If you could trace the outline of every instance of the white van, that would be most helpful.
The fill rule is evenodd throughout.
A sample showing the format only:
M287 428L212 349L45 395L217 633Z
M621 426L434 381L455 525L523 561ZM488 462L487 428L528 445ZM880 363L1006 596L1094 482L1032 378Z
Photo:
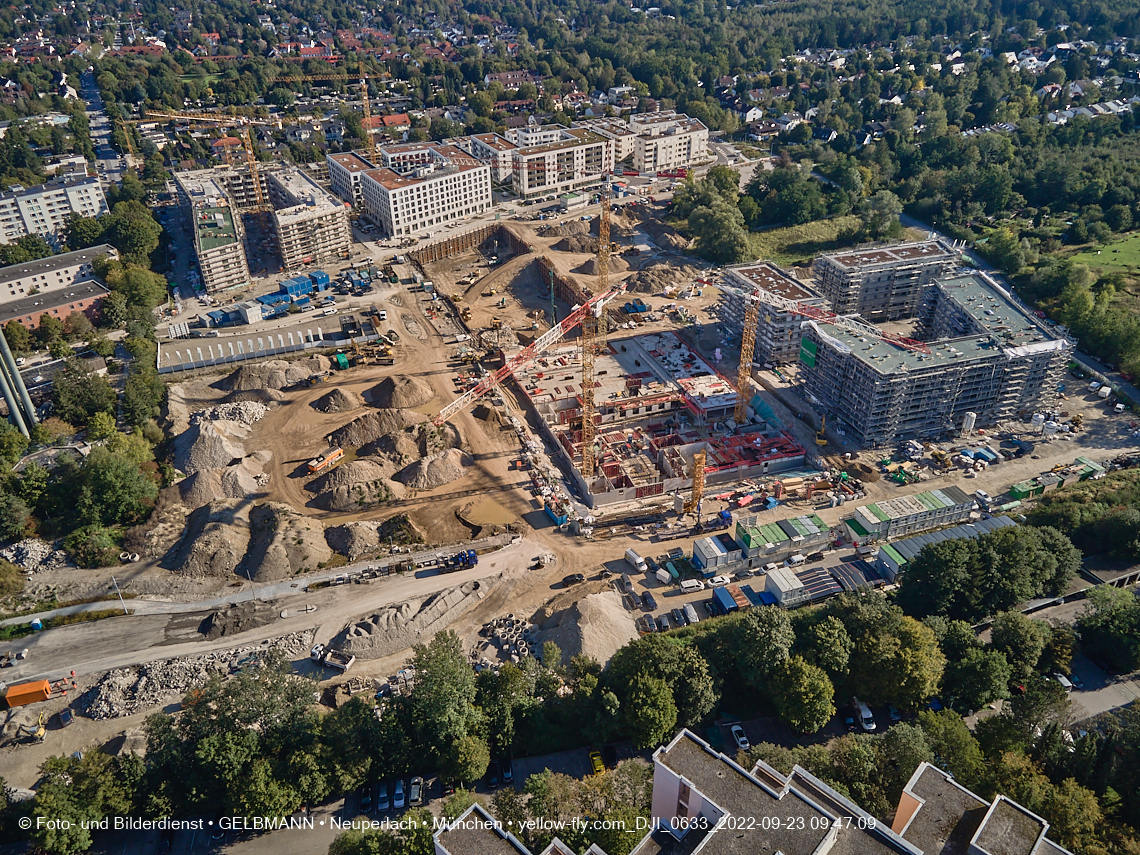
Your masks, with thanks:
M323 310L322 315L326 316L330 316L338 314L338 310L334 307L330 307Z
M722 587L728 585L730 581L729 577L724 575L718 575L710 579L707 583L710 588Z
M763 573L769 573L778 569L780 565L776 563L772 562L773 563L767 563L763 569Z
M705 590L705 583L700 580L686 580L681 583L680 587L683 594L690 594Z
M800 566L806 563L806 559L804 555L800 554L794 554L785 560L785 565L790 568Z
M851 702L851 706L862 728L866 732L872 732L877 729L877 725L868 706L856 697L852 697Z
M1071 693L1074 687L1072 682L1065 676L1059 673L1054 673L1053 677L1062 687L1067 693Z
M625 556L626 561L639 572L647 572L647 565L645 561L633 548L626 549Z

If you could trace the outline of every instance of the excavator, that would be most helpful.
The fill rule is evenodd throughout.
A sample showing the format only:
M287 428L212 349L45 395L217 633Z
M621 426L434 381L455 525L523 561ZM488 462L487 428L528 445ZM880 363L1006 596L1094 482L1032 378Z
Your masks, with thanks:
M828 441L825 434L826 417L824 414L821 418L820 427L815 436L815 444L819 447L823 447L827 445Z
M37 723L34 727L29 725L20 725L20 733L29 737L36 743L40 743L44 742L46 734L46 729L48 718L46 713L41 712L38 717Z

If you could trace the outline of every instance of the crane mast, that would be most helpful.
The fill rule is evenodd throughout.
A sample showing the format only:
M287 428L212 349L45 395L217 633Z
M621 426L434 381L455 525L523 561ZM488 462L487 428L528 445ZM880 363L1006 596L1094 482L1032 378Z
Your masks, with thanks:
M750 377L753 358L760 303L755 294L750 297L745 294L746 307L740 351L740 358L736 380L737 398L734 414L734 419L737 424L744 424L747 402L750 398Z

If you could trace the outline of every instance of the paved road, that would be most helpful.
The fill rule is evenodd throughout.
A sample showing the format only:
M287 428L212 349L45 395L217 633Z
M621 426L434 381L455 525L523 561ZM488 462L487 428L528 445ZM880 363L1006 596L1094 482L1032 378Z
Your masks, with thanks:
M382 606L420 598L468 582L525 566L548 549L525 538L481 558L477 567L443 575L433 568L411 574L377 578L369 586L345 585L304 593L303 586L318 575L258 588L255 595L261 600L272 599L272 609L286 616L248 632L209 641L196 634L197 616L221 605L250 600L255 594L245 587L227 596L200 603L185 604L132 601L133 615L51 629L22 639L17 643L30 651L27 659L4 671L4 682L62 678L74 671L80 676L152 661L229 649L316 627L316 640L325 644L349 622Z
M86 105L92 143L96 153L100 175L106 185L120 182L125 166L120 161L120 155L110 147L112 129L92 72L84 72L81 78L81 93Z

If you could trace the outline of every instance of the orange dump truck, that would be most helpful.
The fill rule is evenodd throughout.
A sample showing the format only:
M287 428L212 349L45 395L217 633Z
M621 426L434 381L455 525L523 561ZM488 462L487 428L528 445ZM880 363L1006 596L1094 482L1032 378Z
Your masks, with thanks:
M41 680L22 684L18 684L7 687L2 694L4 704L7 708L11 708L41 701L46 700L51 696L51 686L49 681Z
M338 446L325 451L320 456L308 462L308 467L310 474L315 474L326 470L344 457L344 450Z

